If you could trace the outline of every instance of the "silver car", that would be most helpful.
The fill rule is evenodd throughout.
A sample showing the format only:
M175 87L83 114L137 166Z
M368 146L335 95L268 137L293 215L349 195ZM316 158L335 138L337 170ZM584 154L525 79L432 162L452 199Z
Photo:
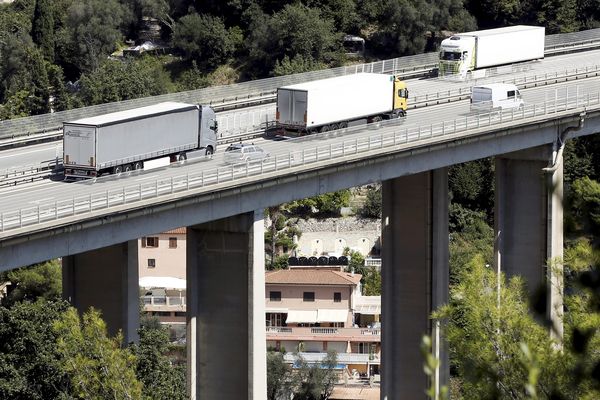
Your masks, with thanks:
M262 148L253 144L238 143L232 144L225 150L224 155L224 161L229 164L243 163L248 162L257 161L261 161L268 157L269 157L269 153L265 152Z

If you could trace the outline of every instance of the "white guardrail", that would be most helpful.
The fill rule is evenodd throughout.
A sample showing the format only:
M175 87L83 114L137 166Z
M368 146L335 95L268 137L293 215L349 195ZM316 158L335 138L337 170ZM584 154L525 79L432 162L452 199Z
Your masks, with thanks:
M560 112L587 108L600 105L600 92L591 94L560 97L536 104L529 104L519 110L494 111L489 113L470 115L452 120L423 125L400 127L389 126L380 133L366 137L342 139L335 143L325 144L307 149L293 151L283 154L276 154L262 161L215 168L195 173L184 174L168 178L160 178L150 182L124 186L118 189L55 201L51 203L0 213L0 231L5 232L10 230L78 215L88 214L100 210L107 210L114 206L137 203L146 200L176 193L184 193L193 189L204 188L209 189L215 185L239 180L247 177L288 170L295 167L310 165L319 161L340 159L360 153L397 148L433 138L441 138L451 135L501 123L519 121Z

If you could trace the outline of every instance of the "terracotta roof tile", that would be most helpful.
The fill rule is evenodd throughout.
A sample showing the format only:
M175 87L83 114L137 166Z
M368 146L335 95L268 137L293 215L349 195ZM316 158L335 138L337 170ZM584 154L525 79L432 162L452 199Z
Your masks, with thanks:
M178 228L170 230L161 233L166 234L185 234L187 230L187 228L185 227L182 227Z
M299 284L322 285L357 285L360 281L362 275L330 270L302 269L281 269L283 270L271 271L266 272L265 280L267 284Z

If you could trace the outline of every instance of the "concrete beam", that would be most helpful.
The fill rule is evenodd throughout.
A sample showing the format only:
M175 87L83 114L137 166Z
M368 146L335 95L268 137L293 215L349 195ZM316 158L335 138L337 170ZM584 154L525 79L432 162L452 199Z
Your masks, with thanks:
M266 347L264 290L264 229L263 210L253 212L190 227L187 235L187 265L188 373L189 377L188 384L190 399L262 400L266 398Z
M115 207L110 215L104 215L105 211L73 217L73 221L67 219L58 226L42 225L13 231L11 237L0 239L0 272L6 270L54 258L83 252L138 238L148 234L223 218L295 200L352 187L418 173L482 158L521 150L546 144L552 144L565 127L579 122L579 115L557 121L547 121L535 126L506 128L498 127L491 129L487 127L467 137L449 137L442 141L436 138L412 148L401 150L391 149L389 153L370 157L359 155L362 159L332 163L328 160L314 165L314 171L283 171L237 183L235 187L227 187L228 183L210 189L209 193L204 189L163 197L160 204L144 203ZM589 135L600 131L600 118L589 114L584 127L572 135Z
M114 335L120 330L123 334L124 343L138 342L139 338L137 331L139 327L139 300L138 255L137 241L129 241L108 247L62 258L63 297L67 300L82 314L91 307L101 311L102 317L106 323L109 335Z
M553 333L558 338L562 337L562 323L563 305L562 301L563 257L563 173L562 160L558 159L557 169L545 172L543 169L554 163L558 153L549 145L502 155L496 158L495 223L496 240L495 253L496 268L510 277L518 275L523 277L531 296L540 288L545 288L547 293L547 316L554 325Z
M382 373L381 399L426 399L425 390L428 386L428 380L423 371L424 360L420 352L421 336L428 334L440 338L439 326L433 326L429 317L432 311L448 301L449 275L448 262L448 190L447 169L431 171L383 182L382 261ZM439 340L434 342L434 351L442 362L438 375L438 384L447 384L449 374L447 348Z

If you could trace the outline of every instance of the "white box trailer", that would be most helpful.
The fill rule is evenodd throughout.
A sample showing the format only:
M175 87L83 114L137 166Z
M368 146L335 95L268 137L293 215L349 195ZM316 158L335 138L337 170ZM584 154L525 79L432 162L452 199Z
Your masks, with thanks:
M440 51L439 72L441 76L455 74L465 77L474 70L491 67L516 63L544 58L545 27L518 25L514 26L456 34L442 41Z
M142 169L145 161L167 156L179 160L186 159L186 152L202 149L209 155L215 151L216 145L217 126L214 112L210 107L172 102L166 102L150 106L96 116L63 123L63 162L66 178L84 178L98 176L103 173L118 173L135 169Z
M385 118L396 118L405 114L407 106L406 102L408 95L405 83L398 78L390 75L367 73L359 73L287 86L278 88L277 93L277 108L276 115L277 127L283 130L304 133L310 133L316 131L323 131L346 127L351 122L362 119L367 119L371 121L378 121Z

